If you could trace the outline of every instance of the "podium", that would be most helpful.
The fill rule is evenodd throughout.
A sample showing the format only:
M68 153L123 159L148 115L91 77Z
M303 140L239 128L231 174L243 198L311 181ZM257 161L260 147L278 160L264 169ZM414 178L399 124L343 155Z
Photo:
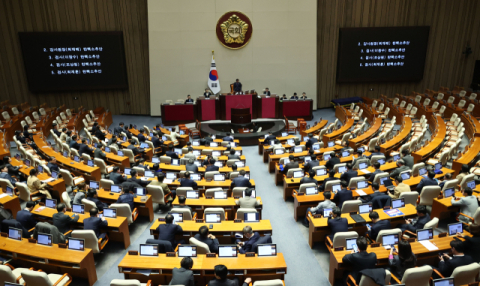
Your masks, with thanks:
M251 123L251 119L250 108L231 108L231 123L234 124L246 124Z

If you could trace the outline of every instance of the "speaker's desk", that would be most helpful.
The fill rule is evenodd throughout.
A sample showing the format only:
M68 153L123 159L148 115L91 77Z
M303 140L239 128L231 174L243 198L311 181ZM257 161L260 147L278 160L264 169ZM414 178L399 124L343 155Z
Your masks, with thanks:
M134 200L134 205L137 209L140 216L144 216L149 218L149 221L153 221L154 217L153 202L151 195L147 194L146 197L148 198L143 202L141 196L137 196ZM118 199L120 195L119 193L113 193L107 190L103 189L99 189L97 192L98 198L102 201L106 202L109 204L115 203Z
M29 241L23 237L21 241L0 237L0 254L4 257L8 257L13 259L13 264L22 266L26 268L34 267L36 269L41 269L48 273L68 273L74 277L87 278L90 286L92 286L97 280L96 268L92 250L88 249L81 251L59 248L57 243L50 247L27 242Z
M127 218L123 217L117 216L117 218L106 218L108 225L106 229L108 233L109 240L122 242L126 250L130 244L130 238ZM44 220L51 220L54 214L58 212L56 211L58 210L45 207L42 211L37 211L40 206L36 205L31 213ZM79 228L83 228L83 221L91 216L88 214L79 214L80 217L76 224ZM71 216L74 214L68 211L64 214Z

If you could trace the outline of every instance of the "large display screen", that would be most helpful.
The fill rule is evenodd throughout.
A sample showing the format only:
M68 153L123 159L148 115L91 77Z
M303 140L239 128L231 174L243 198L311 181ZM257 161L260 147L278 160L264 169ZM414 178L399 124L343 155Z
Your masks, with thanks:
M360 82L393 81L420 81L423 77L424 68L430 27L426 26L418 27L388 27L366 28L340 28L337 68L337 83Z
M124 89L128 88L123 37L123 31L113 32L20 32L19 35L29 88L33 92L61 91L104 89Z

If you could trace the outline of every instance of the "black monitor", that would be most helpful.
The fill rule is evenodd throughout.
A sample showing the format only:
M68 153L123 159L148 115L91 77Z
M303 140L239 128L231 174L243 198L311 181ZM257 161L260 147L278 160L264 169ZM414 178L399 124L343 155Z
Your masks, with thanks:
M22 230L20 229L9 227L8 238L21 241L20 240L22 239Z
M45 207L52 208L52 209L56 209L57 203L56 199L45 199Z
M454 286L454 278L452 277L448 277L450 278L434 279L433 281L433 285L431 286Z
M85 206L84 204L73 204L72 207L72 212L78 214L84 214Z
M169 213L174 217L174 221L175 223L179 223L183 222L183 213L179 213L171 212L173 213Z
M384 235L382 238L382 244L385 245L394 245L398 244L399 240L399 235L397 234L393 234L389 235Z
M209 214L205 214L205 222L208 223L221 223L221 214L219 213L207 213Z
M405 207L405 203L404 198L401 198L397 199L393 199L392 202L392 208L397 209L395 208L400 208Z
M371 204L362 204L360 205L359 206L359 214L369 213L373 211L373 208Z
M417 236L417 241L420 241L433 239L433 231L430 227L429 229L418 229L416 230Z

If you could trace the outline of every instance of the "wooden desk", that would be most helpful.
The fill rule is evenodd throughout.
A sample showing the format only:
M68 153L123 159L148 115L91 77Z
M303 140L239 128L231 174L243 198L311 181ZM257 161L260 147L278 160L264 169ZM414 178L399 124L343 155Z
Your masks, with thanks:
M380 144L381 150L381 152L385 154L387 156L389 156L390 152L399 147L407 138L411 131L413 125L412 120L410 117L403 117L403 122L401 130L399 130L398 134L392 139L381 145ZM397 118L398 121L399 119L402 123L402 118Z
M10 142L7 142L5 137L5 133L4 132L0 132L0 160L4 160L2 159L6 156L10 156L10 153L9 148Z
M12 258L15 264L27 268L33 267L36 269L41 269L49 273L68 273L74 277L87 278L90 286L92 286L97 280L94 257L91 249L85 249L85 251L79 251L59 248L57 243L51 247L30 243L24 238L20 241L9 239L4 237L0 237L0 249L2 256Z
M382 119L377 117L369 129L361 135L353 139L349 139L349 146L355 149L356 150L361 145L366 143L374 136L378 133L380 128L382 124Z
M265 139L263 138L259 138L258 141L258 145L259 155L262 155L264 150L264 143ZM296 136L292 135L288 135L288 136L283 137L279 137L275 138L277 139L281 142L285 142L289 139L293 139L297 138Z
M316 124L316 125L311 127L311 128L304 130L300 131L300 135L302 139L304 137L311 133L316 134L318 134L322 128L324 128L328 122L328 120L321 120L321 121Z
M141 196L137 196L134 200L134 205L137 209L138 212L140 216L145 216L149 218L149 221L153 221L154 217L153 202L151 195L147 195L147 200L143 202L141 199ZM102 189L100 189L96 191L99 199L110 204L115 203L118 199L120 195L119 193L115 193Z
M19 201L19 197L18 197L14 195L12 196L7 195L5 196L0 198L0 203L3 204L4 208L9 210L12 214L15 219L16 217L17 212L21 210L20 202ZM0 188L0 194L2 194L6 192L4 190Z
M475 163L474 159L475 160L477 156L480 152L480 137L475 137L468 150L462 154L460 158L453 160L452 167L455 171L455 176L459 174L462 166L464 164L471 166Z
M257 223L252 222L246 223L242 221L241 223L235 223L233 220L223 221L220 223L213 223L213 228L208 230L211 234L215 235L221 244L235 244L235 233L239 232L242 233L244 226L251 226L254 232L259 232L260 236L268 235L272 235L273 230L271 224L269 220L261 220ZM200 227L204 225L208 227L210 223L198 223L194 221L186 221L177 224L183 228L183 238L188 237L192 237L199 232ZM165 224L165 222L161 222L157 220L153 224L150 228L150 234L157 238L158 238L158 234L157 229L160 224Z
M415 163L426 161L429 157L433 156L440 148L444 139L445 139L447 131L446 129L446 125L444 121L441 116L432 115L429 119L429 126L433 126L436 130L436 133L434 137L430 139L430 142L421 149L413 153L412 156L414 157Z
M262 149L263 151L263 161L264 163L268 163L268 156L272 154L273 150L273 146L271 145L264 145ZM291 145L286 143L283 143L282 146L286 151L287 152L293 147L295 147ZM300 145L306 145L306 142L301 140Z
M325 240L325 236L331 233L330 229L328 226L328 218L313 218L309 217L309 244L312 249L315 242L321 242ZM397 224L404 223L404 217L411 217L416 216L417 211L415 206L408 204L403 208L398 209L403 212L404 215L402 216L391 217L386 214L383 209L378 209L374 210L379 214L380 220L390 220L393 229ZM369 217L369 213L361 214L361 216L367 221L363 223L357 223L351 218L350 214L342 214L342 218L343 217L348 219L349 231L356 231L361 235L367 232L367 228L365 224L371 222L371 219Z
M234 201L238 200L232 197L227 197L227 199L207 199L204 195L198 199L188 199L187 197L185 204L191 207L193 212L194 210L197 214L198 219L199 218L203 217L204 212L205 208L214 207L220 207L224 209L229 220L233 220L239 207ZM262 215L263 203L260 196L256 198L259 202L259 206L255 207L260 215L260 220ZM178 195L173 202L171 207L179 206ZM243 219L242 217L238 219Z
M284 257L282 253L278 253L277 256L267 257L247 257L243 254L238 254L238 258L208 258L204 255L200 255L192 258L193 264L194 277L196 285L206 285L210 280L214 279L214 267L219 264L225 265L231 273L228 278L237 277L240 281L244 281L247 277L251 277L253 281L275 279L284 279L287 270L287 266ZM167 285L171 279L173 267L179 268L182 257L166 257L166 254L161 254L157 257L150 257L135 255L129 255L127 254L118 265L120 273L124 274L126 279L137 279L144 283L148 280L152 280L152 285ZM153 271L149 277L136 272L137 269L148 269ZM242 273L238 275L234 273L238 271Z
M178 146L181 147L185 146L190 140L188 133L183 135L179 135L176 137L178 142ZM164 128L160 128L161 132L165 134L169 134L171 133L168 129ZM173 144L173 142L171 141L165 141L164 144L165 145ZM138 130L135 130L135 133L131 131L134 134L138 134ZM154 130L154 128L151 129Z
M309 153L306 149L305 151L297 153L286 153L278 155L273 154L269 154L268 157L268 167L269 173L273 173L275 169L275 165L279 162L281 158L287 158L291 155L292 155L297 158L298 157L303 157L309 155ZM314 153L317 157L322 154L326 152L332 151L336 151L342 149L343 147L339 145L335 145L334 147L322 148L318 150L315 150Z
M326 145L327 147L328 142L336 139L341 136L345 133L348 132L353 125L354 123L354 119L349 117L341 128L329 134L324 134L322 139L325 147Z
M107 233L108 231L109 240L114 241L122 242L126 250L130 244L130 238L127 218L123 217L117 216L117 218L105 218L108 222ZM45 208L38 212L37 210L40 206L37 204L32 212L34 215L44 219L51 219L56 212L57 214L57 209ZM80 217L76 224L77 226L81 224L83 229L83 223L84 219L91 217L89 214L79 214ZM74 214L68 211L64 214L71 216Z
M203 195L206 189L213 188L221 188L228 189L227 194L228 192L228 196L231 196L231 192L232 190L230 188L232 180L218 181L206 181L205 179L201 179L203 180L197 181L198 190L200 195ZM174 190L178 187L180 187L180 183L178 179L173 182L168 184L169 188ZM250 179L250 183L251 183L253 188L255 188L255 181L252 179ZM148 181L157 181L157 180L156 176L155 178L148 178ZM130 178L130 175L126 177Z

